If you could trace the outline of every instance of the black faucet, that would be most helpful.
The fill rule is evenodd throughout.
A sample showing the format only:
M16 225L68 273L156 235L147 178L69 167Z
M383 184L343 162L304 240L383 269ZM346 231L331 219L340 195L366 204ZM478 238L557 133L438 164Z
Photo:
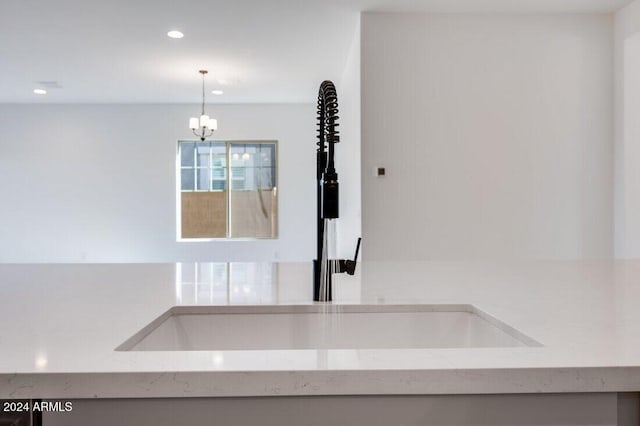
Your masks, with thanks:
M327 80L320 85L317 106L318 131L317 156L317 256L313 262L314 278L314 301L320 301L324 302L332 300L332 273L346 273L350 275L354 275L360 246L361 238L358 239L354 260L336 259L327 259L327 254L325 220L337 219L339 215L339 190L338 175L335 169L334 159L335 145L340 141L338 131L338 105L337 94L334 84Z

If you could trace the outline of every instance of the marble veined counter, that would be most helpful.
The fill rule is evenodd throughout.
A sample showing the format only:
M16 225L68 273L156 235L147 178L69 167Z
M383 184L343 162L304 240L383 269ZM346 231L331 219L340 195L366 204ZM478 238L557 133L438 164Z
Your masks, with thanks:
M439 262L365 262L358 265L356 276L336 275L334 304L470 304L539 342L540 346L478 348L185 351L116 351L117 347L172 307L192 305L294 305L311 303L311 263L53 264L0 265L0 398L88 398L319 395L532 393L640 391L640 261L483 263Z

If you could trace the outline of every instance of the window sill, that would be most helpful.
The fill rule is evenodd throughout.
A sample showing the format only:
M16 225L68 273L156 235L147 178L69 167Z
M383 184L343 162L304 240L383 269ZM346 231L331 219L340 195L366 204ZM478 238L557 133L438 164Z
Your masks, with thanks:
M256 241L269 241L278 240L278 237L245 237L241 238L177 238L176 242L181 243L198 242L196 243L205 242L223 242Z

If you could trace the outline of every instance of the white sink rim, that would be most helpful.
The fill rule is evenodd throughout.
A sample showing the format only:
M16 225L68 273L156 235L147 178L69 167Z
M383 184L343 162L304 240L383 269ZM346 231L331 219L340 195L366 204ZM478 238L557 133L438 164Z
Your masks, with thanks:
M116 351L137 352L144 352L149 350L134 349L137 345L164 323L173 316L196 315L218 315L269 314L305 314L328 313L409 313L442 312L453 312L474 314L516 340L522 343L522 347L542 347L542 344L513 327L471 304L327 304L315 303L317 304L293 305L178 305L170 308L134 334L115 349ZM192 351L191 349L166 349L166 351L185 352ZM405 350L410 348L393 348L392 350ZM299 350L294 348L287 348L286 350Z

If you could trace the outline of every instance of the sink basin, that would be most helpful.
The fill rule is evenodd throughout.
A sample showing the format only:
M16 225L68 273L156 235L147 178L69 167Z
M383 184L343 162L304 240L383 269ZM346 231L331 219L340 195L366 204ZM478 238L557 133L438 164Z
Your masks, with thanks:
M123 351L263 350L344 349L401 349L540 346L537 342L504 323L471 305L346 305L244 306L176 306L167 311L122 344L116 349Z

